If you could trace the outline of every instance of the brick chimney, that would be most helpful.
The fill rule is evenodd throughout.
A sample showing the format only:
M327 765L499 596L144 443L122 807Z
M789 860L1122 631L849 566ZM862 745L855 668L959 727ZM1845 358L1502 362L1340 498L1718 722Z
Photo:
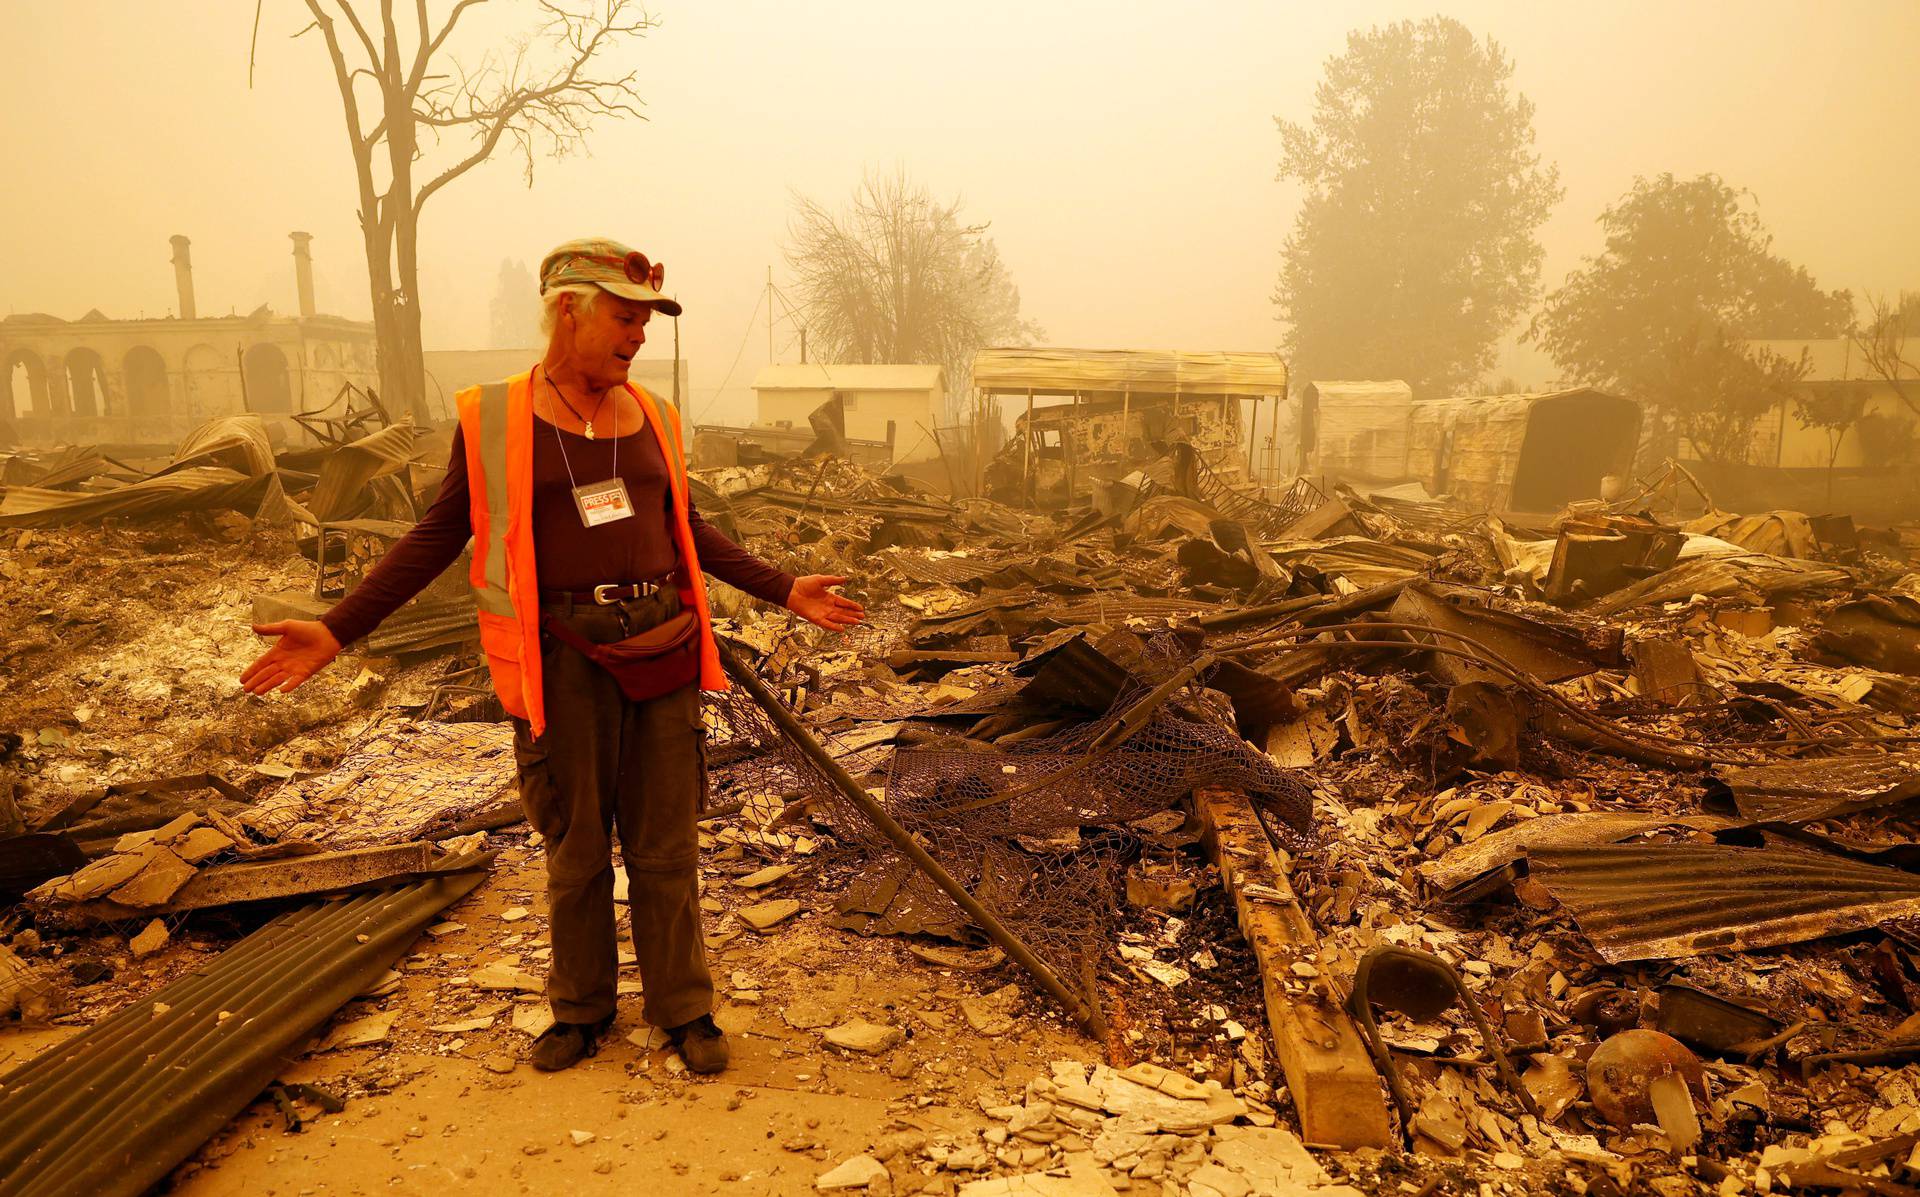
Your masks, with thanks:
M313 237L309 233L297 231L289 234L294 246L293 253L295 262L299 313L302 318L313 317L316 313L312 267L309 245Z
M191 320L196 318L196 306L190 254L190 239L184 235L174 235L170 239L173 250L172 261L175 271L179 310L178 314L181 319Z

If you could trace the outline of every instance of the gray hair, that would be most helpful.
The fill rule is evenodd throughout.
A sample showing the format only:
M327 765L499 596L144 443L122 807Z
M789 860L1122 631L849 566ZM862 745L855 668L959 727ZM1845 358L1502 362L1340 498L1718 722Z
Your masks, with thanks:
M601 287L588 283L575 283L553 287L542 295L542 307L540 325L542 335L551 339L557 325L560 312L560 296L568 294L576 296L574 307L575 313L583 315L591 312L603 293Z

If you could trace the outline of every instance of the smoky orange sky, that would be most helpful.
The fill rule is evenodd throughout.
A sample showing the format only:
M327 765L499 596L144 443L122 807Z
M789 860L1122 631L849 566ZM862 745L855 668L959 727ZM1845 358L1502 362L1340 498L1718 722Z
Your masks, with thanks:
M505 155L432 199L423 226L422 299L428 348L483 347L500 260L536 261L550 245L581 234L620 237L663 261L688 314L679 322L697 415L743 417L752 373L769 359L764 316L749 322L770 264L778 281L793 189L838 200L867 168L902 167L990 228L1048 343L1090 347L1262 349L1281 337L1269 297L1299 194L1274 178L1280 146L1273 116L1306 119L1325 59L1341 52L1349 29L1444 12L1501 44L1515 62L1514 85L1536 103L1537 149L1559 167L1567 194L1542 232L1549 289L1601 241L1594 217L1639 174L1715 172L1753 192L1778 250L1828 286L1870 292L1920 288L1913 127L1920 110L1920 2L1780 3L1197 4L659 0L659 27L617 55L640 75L648 119L601 123L583 156L537 163L532 188ZM312 231L321 309L364 319L368 306L339 94L318 39L289 39L309 18L297 0L265 0L252 88L247 58L254 6L241 0L92 0L61 4L1 3L0 311L166 315L175 305L168 235L192 237L200 313L295 308L288 230ZM467 60L532 27L533 4L494 0L454 44ZM1496 371L1535 385L1555 378L1551 362L1510 346ZM796 361L793 327L774 328L774 357Z

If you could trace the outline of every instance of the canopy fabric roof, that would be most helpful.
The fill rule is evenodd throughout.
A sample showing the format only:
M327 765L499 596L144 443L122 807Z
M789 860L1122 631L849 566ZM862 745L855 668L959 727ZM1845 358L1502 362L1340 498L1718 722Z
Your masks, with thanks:
M1197 395L1285 395L1288 383L1287 366L1278 353L1269 352L1184 352L1023 347L981 349L973 363L973 383L984 391L1068 394L1095 391Z
M774 364L761 368L752 383L755 390L783 390L924 391L940 389L944 369L938 364L809 364Z

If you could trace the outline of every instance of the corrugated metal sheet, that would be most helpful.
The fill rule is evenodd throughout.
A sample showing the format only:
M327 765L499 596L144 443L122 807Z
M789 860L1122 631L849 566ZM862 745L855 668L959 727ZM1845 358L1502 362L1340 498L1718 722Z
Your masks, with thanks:
M1099 391L1196 395L1285 395L1288 387L1287 365L1276 352L1200 352L1031 348L982 348L973 362L973 382L982 390L998 392L1074 393Z
M1006 565L1006 559L989 561L974 557L956 556L936 556L923 553L893 549L876 555L888 567L894 570L909 582L922 585L940 585L957 586L976 581L998 571Z
M1412 398L1410 387L1401 380L1381 381L1315 381L1307 387L1308 402L1312 405L1313 445L1309 471L1333 477L1379 482L1393 481L1407 477L1407 439Z
M1725 790L1740 814L1752 820L1775 822L1808 822L1906 801L1920 795L1920 753L1911 752L1867 757L1791 761L1761 766L1721 767L1715 771L1715 780Z
M476 887L486 874L476 871L424 880L404 887L321 904L281 917L241 941L202 970L174 982L0 1077L0 1197L138 1197L260 1094L283 1066L285 1053L381 975L440 911Z
M1530 873L1563 903L1603 957L1611 962L1675 957L1777 946L1870 928L1890 920L1920 915L1920 875L1861 863L1840 856L1788 848L1755 849L1712 844L1678 843L1529 851Z

